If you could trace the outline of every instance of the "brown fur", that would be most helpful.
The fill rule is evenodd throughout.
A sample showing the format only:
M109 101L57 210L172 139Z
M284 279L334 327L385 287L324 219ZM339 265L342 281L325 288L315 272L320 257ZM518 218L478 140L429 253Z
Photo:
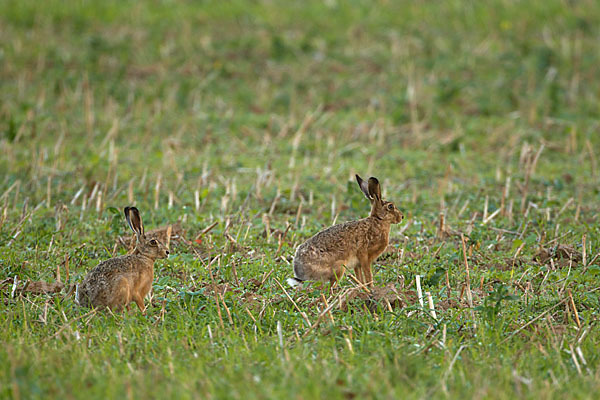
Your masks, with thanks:
M169 252L163 243L155 239L145 239L142 222L137 209L133 207L125 207L125 213L127 221L137 237L137 246L132 254L116 257L102 262L88 273L79 288L77 299L80 305L87 307L109 308L118 312L134 301L143 313L145 312L144 299L151 289L154 276L154 263L156 259L168 257Z
M387 248L391 224L399 223L403 218L402 214L392 202L381 200L381 190L378 180L372 177L367 184L357 175L357 181L362 191L372 204L370 216L362 219L332 226L318 233L297 248L293 264L296 281L312 280L328 281L332 284L343 276L344 268L353 268L357 278L364 284L371 285L373 280L372 276L371 263Z

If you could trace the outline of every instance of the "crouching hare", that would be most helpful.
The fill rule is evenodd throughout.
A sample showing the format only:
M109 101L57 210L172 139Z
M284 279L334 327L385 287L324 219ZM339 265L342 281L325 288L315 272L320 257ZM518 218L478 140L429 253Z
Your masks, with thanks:
M310 280L329 281L332 285L343 276L344 268L353 268L357 279L363 284L372 286L373 282L371 264L387 247L391 225L402 222L403 215L392 202L386 201L381 198L381 188L378 180L372 176L366 183L356 174L357 181L361 190L371 203L371 211L369 217L332 226L316 234L298 247L293 260L294 278L289 278L288 283L292 286L297 286L301 281Z
M124 211L127 222L136 235L137 242L134 253L117 257L104 261L91 270L77 289L76 302L85 307L109 308L115 311L120 311L125 307L129 308L130 303L134 301L142 312L145 313L144 298L151 290L154 274L154 263L156 259L168 258L169 252L165 245L158 240L154 239L146 240L141 217L137 208L133 207L125 207Z

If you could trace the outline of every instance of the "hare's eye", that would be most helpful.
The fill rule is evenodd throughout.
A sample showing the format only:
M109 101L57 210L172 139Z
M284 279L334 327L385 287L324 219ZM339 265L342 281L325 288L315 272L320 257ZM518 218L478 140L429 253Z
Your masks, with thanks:
M157 240L153 239L150 241L150 245L155 246L159 245L158 244Z
M394 207L393 204L389 203L391 204L388 204L387 209L391 211L392 211Z

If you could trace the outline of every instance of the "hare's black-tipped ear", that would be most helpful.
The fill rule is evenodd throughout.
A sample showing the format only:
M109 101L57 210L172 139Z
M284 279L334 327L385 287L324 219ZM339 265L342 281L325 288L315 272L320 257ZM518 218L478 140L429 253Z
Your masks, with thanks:
M136 207L125 207L124 211L126 219L130 227L136 234L136 235L140 241L144 236L144 229L142 221L140 216L139 211Z
M124 210L124 214L127 222L131 229L135 232L135 230L132 224L130 214L131 207L125 207Z
M370 177L368 181L368 191L370 195L374 200L381 201L381 188L378 179L374 177Z
M369 192L369 188L367 182L365 182L357 173L356 175L356 179L361 190L365 196L366 197L371 201L373 201L373 198Z

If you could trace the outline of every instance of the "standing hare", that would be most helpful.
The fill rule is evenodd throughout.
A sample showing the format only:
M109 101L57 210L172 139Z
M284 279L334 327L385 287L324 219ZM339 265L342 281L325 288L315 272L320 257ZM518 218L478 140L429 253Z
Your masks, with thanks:
M379 181L372 176L366 183L356 174L357 183L364 194L371 202L371 211L369 217L332 226L316 234L298 247L293 262L294 273L295 277L287 279L290 285L295 286L305 280L312 280L329 281L332 285L342 277L345 267L354 269L357 279L363 284L372 286L373 282L371 267L372 262L387 248L391 224L396 224L402 221L403 215L392 202L382 200Z
M137 208L133 207L125 207L124 211L127 222L136 235L137 243L133 253L117 257L104 261L91 270L77 290L76 300L81 306L102 308L107 307L118 312L125 307L129 308L129 304L134 301L142 312L145 313L144 298L150 291L154 275L154 263L156 259L168 257L169 252L163 243L155 239L146 240L141 217Z

